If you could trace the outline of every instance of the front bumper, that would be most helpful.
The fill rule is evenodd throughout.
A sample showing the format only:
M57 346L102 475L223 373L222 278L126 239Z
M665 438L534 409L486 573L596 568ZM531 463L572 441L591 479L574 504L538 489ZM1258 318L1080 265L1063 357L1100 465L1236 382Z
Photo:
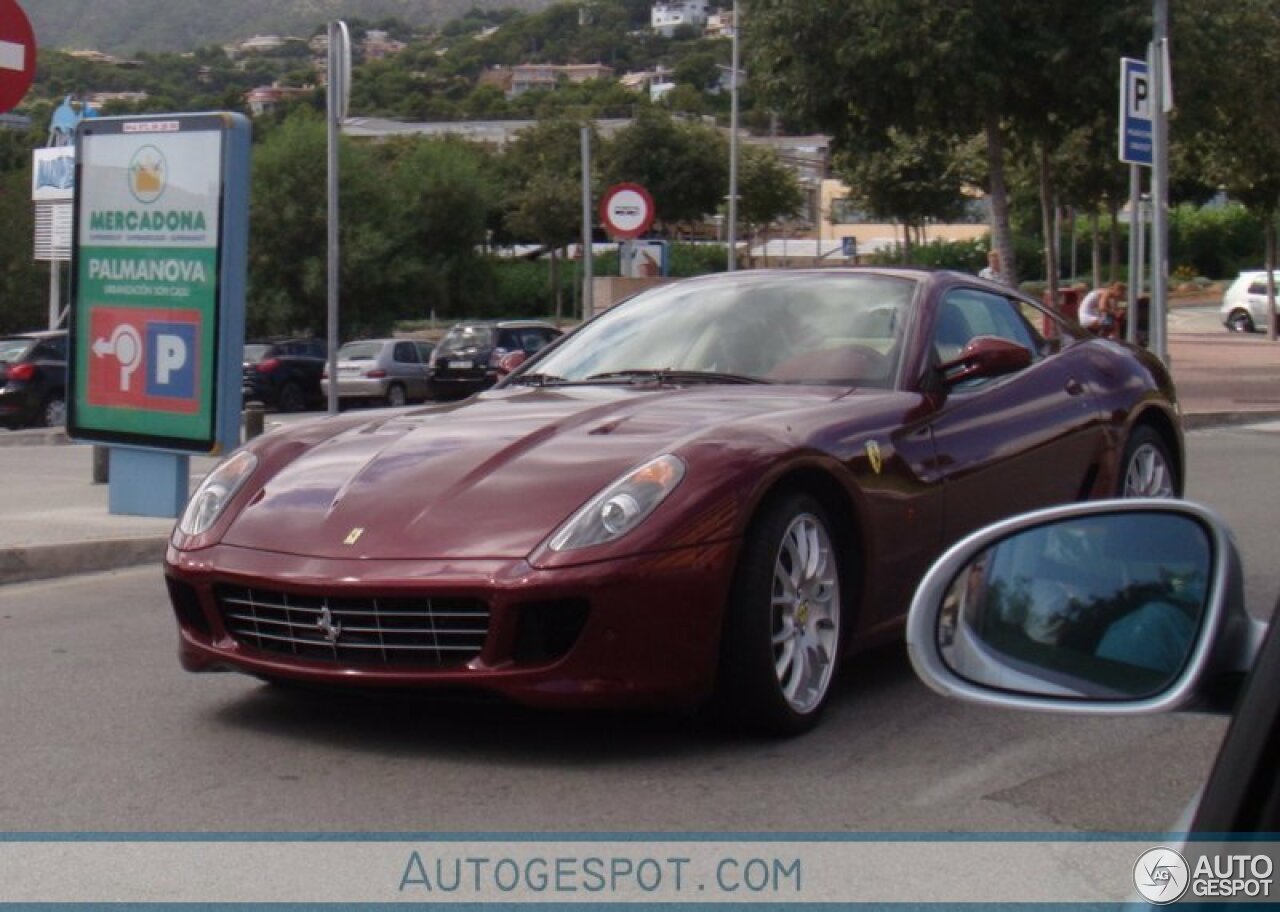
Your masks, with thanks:
M656 706L693 707L707 699L714 681L723 611L727 601L736 542L713 544L562 569L536 570L522 560L429 561L317 559L220 545L190 553L168 548L165 567L180 634L179 651L182 666L191 671L238 671L262 677L366 689L409 688L443 692L482 692L530 705L550 707ZM382 661L377 653L360 662L267 652L233 636L217 599L225 586L257 588L305 597L403 599L407 597L474 600L488 606L488 627L477 654L456 665L426 668ZM531 646L529 630L545 607L566 604L584 607L580 629L550 652Z

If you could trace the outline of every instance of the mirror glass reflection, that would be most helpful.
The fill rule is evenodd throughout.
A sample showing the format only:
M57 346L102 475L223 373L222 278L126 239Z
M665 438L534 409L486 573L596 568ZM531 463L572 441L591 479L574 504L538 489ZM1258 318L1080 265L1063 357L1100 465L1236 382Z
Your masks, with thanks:
M1126 699L1154 696L1171 685L1188 659L1205 610L1212 560L1210 537L1197 521L1187 516L1164 512L1131 512L1073 517L1020 531L983 552L959 573L948 590L938 619L937 642L942 658L954 672L975 683L1031 694Z

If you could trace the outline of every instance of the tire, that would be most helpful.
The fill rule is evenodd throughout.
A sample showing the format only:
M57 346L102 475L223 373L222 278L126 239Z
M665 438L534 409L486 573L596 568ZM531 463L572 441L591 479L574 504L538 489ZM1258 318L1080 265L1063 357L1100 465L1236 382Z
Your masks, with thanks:
M1227 320L1227 327L1229 331L1241 333L1253 333L1255 328L1250 314L1246 311L1241 309L1236 309L1231 312Z
M1117 480L1116 497L1180 497L1181 486L1175 465L1166 442L1153 428L1142 424L1134 429L1126 445Z
M404 387L400 384L396 383L391 385L388 389L385 398L387 406L400 407L407 404L407 397Z
M305 393L297 383L287 382L280 390L278 401L280 412L299 412L305 410L307 403Z
M839 555L832 526L822 505L812 495L795 493L769 503L750 527L735 573L723 634L716 707L733 725L776 737L795 735L811 729L819 719L829 696L842 646L843 633Z
M51 396L44 403L41 415L44 427L63 427L66 423L66 405L64 396L59 393Z

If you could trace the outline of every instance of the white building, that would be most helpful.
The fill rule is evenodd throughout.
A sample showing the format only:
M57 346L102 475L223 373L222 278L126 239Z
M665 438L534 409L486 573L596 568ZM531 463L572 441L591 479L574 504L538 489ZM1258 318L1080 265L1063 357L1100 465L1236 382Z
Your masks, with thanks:
M709 3L705 0L660 0L651 6L651 26L653 30L670 38L679 27L688 26L701 31L707 23L709 15Z

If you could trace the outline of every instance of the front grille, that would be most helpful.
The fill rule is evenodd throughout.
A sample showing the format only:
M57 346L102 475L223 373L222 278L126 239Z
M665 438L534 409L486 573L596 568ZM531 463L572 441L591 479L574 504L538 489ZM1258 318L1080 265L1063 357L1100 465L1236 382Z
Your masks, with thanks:
M311 596L224 586L214 592L225 627L238 643L270 654L358 666L402 665L439 668L464 664L479 655L489 629L488 605L475 599L395 597L385 598Z

